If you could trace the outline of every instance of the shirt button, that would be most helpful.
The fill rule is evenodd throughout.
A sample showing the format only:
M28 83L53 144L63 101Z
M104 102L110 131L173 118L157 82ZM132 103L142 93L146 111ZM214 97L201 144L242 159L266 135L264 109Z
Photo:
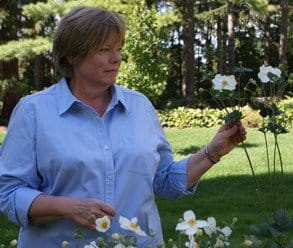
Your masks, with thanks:
M110 176L107 176L108 181L112 181L113 177L114 176L108 175Z
M109 150L109 147L106 145L104 145L104 150Z

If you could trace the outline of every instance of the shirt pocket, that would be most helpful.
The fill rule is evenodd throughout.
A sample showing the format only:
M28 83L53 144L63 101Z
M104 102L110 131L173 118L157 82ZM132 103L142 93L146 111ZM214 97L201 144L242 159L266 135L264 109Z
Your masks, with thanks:
M119 151L116 152L116 156L120 162L120 166L123 166L123 169L127 169L131 173L141 176L145 177L147 176L153 178L155 174L159 164L160 157L157 150L157 146L155 141L151 138L147 140L141 138L133 137L129 137L124 139L121 143Z

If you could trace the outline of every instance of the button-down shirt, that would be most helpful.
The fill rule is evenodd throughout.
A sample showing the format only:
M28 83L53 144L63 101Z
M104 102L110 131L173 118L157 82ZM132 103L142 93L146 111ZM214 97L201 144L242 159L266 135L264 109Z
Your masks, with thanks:
M74 247L82 247L102 235L98 232L85 229L70 220L60 220L35 224L29 223L28 212L31 204L38 195L43 194L50 196L62 196L82 198L96 198L114 207L118 215L112 219L111 227L106 234L123 233L118 222L119 216L123 216L128 218L137 217L139 227L148 234L153 231L156 238L139 238L139 246L146 247L146 243L154 246L163 240L159 215L155 202L155 195L171 199L175 199L184 194L193 193L196 187L187 190L187 169L188 157L179 161L174 161L171 149L159 122L155 110L150 102L144 95L116 85L111 86L112 99L104 115L100 117L93 108L79 100L72 94L64 77L56 84L43 91L25 97L16 105L10 120L7 133L0 154L0 207L10 220L20 225L19 240L18 247L32 248L47 247L60 247L63 240L67 240ZM84 235L82 239L75 239L75 232L80 232Z

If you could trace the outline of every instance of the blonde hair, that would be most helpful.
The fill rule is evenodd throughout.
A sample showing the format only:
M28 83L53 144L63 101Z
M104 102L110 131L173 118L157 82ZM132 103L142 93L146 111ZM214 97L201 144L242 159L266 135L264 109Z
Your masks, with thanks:
M77 62L88 54L93 48L97 50L114 34L123 44L125 35L125 22L119 14L106 10L90 7L77 7L69 12L69 13L62 18L56 30L53 42L53 60L58 71L65 77L72 78L73 72L73 66L68 60L69 56L73 58L73 63Z

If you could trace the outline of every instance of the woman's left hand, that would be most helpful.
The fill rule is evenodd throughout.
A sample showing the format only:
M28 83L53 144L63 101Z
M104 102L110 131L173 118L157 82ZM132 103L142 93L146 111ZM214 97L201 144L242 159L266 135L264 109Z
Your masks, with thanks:
M247 133L241 122L238 123L232 126L227 124L222 125L208 146L208 148L210 155L214 161L219 161L221 157L227 154L228 153L240 143L246 139L246 135Z

